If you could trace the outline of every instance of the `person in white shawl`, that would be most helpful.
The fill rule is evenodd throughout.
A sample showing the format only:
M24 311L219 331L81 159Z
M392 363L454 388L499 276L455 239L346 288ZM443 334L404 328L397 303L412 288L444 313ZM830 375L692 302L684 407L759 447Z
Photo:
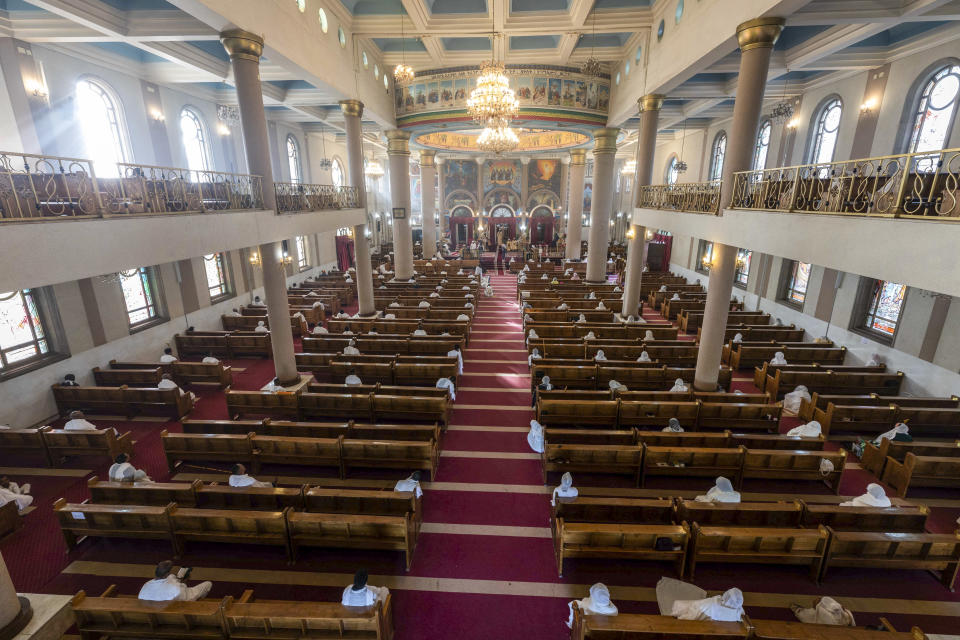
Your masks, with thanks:
M265 326L265 322L260 320L257 325L254 329L254 332L261 333L269 333L269 329Z
M583 339L586 340L594 340L597 338L592 330L585 335Z
M356 344L355 340L350 339L348 344L343 350L343 355L360 355L359 349L355 346Z
M674 293L670 299L672 301L679 301L680 299L680 297L678 293Z
M580 313L578 319L574 322L577 323L586 323L587 321L585 315L582 313Z
M529 266L528 264L524 266L522 270L524 272L529 272L530 270Z
M798 604L791 604L791 609L799 621L805 623L855 627L855 621L852 613L831 597L825 596L820 598L815 602L813 607L805 608Z
M538 348L534 348L531 353L528 357L528 368L532 368L533 360L538 360L542 358Z
M549 279L546 273L543 273L540 279L543 280L547 280Z
M384 315L384 319L387 320L392 320L396 319L396 315L392 313L385 313Z
M367 571L362 569L356 572L353 584L346 587L343 592L341 603L344 606L357 607L369 607L373 605L378 601L385 601L389 593L388 588L384 587L375 587L367 584L368 576Z
M796 416L800 410L801 402L804 400L810 401L811 397L807 388L803 385L798 385L793 391L786 394L783 401L783 415Z
M482 268L478 265L477 265L474 270L474 274L477 276L482 276Z
M678 419L674 418L669 418L668 425L661 431L666 432L671 432L678 433L685 432L683 428L680 424Z
M584 615L599 615L614 616L618 615L618 608L611 602L608 588L603 583L597 583L590 587L590 596L577 601L572 601L568 602L569 614L567 622L567 626L572 628L573 620L573 606L574 602L578 605L578 607Z
M328 334L329 332L327 328L319 324L313 328L311 333L314 335L319 335Z
M463 375L463 362L462 353L459 345L454 345L454 348L446 354L449 357L456 357L458 362L458 375Z
M727 478L721 476L716 478L715 485L706 494L695 497L695 501L701 502L741 503L741 497L739 492L734 491L732 484Z
M866 366L873 367L878 367L882 365L883 361L882 356L878 353L873 353L868 361L867 360Z
M424 309L429 308L430 308L430 304L427 300L423 300L418 304L418 308Z
M896 440L898 435L902 434L909 437L909 428L905 423L899 422L890 430L881 434L871 442L878 446L883 439L887 439ZM912 440L912 436L908 439Z
M886 494L884 489L880 484L872 483L867 486L866 493L860 496L855 497L853 500L840 503L840 506L853 507L879 507L883 508L892 506L892 502Z
M0 481L0 504L5 504L10 501L15 501L18 511L22 511L31 505L34 499L29 493L31 487L28 483L21 486L14 482L12 482L4 475Z
M472 310L474 309L474 305L472 303L468 302L464 304L464 308Z
M350 369L347 376L345 377L344 384L350 386L357 386L362 385L362 381L360 377L356 373L355 369Z
M737 332L732 339L733 344L734 343L740 343L743 341L743 337L742 333Z
M241 463L237 463L232 467L231 474L228 479L228 485L232 487L257 487L264 488L273 486L271 483L258 481L253 477L247 474L245 466Z
M597 351L594 357L595 362L596 361L606 361L607 359L605 355L603 350L602 349Z
M576 272L574 272L570 279L574 281L578 281L581 279L578 273Z
M670 390L670 392L675 393L685 393L689 391L688 387L685 383L682 378L677 378L673 386Z
M789 430L786 435L813 438L819 437L822 433L822 426L818 421L814 420L804 424L800 425Z
M770 365L787 365L787 360L786 360L783 352L779 351L774 353L774 357L770 361Z
M661 285L659 289L659 292L666 292L667 290L667 285Z
M440 296L440 294L438 292L434 291L435 292L431 292L428 297L433 298L441 297Z
M455 402L456 398L455 391L455 386L453 378L439 378L434 386L439 389L447 389L449 393L450 400Z
M731 588L720 595L694 600L675 600L672 604L670 615L682 620L740 621L744 615L743 604L743 593L737 588Z
M527 440L528 444L533 451L537 453L543 453L544 449L544 435L543 426L535 419L530 421L530 429L527 435Z
M526 344L529 345L530 341L531 340L535 340L539 339L539 335L537 333L535 329L530 329L527 336Z
M125 453L121 453L116 456L114 464L108 469L108 480L115 482L149 482L150 480L145 471L136 469L129 461L131 457Z
M637 362L652 362L651 358L646 350L643 350L640 355L637 359Z
M457 321L468 321L470 320L470 316L466 314L462 313L460 313L456 318Z
M484 293L485 297L493 297L494 295L494 289L492 285L488 284L484 286Z
M420 483L421 473L420 471L414 471L411 475L404 479L400 480L395 484L394 491L397 492L413 492L417 498L422 497L423 493Z
M644 337L644 341L655 341L656 339L653 333L653 331L649 329L645 331Z
M565 311L569 309L569 305L565 302L563 302L555 308L558 310Z
M607 310L607 308L604 304L602 300L597 304L596 310L600 310L602 311Z
M551 500L551 505L556 505L556 498L574 498L578 496L578 491L573 485L572 475L568 472L566 472L562 475L560 485L553 490Z
M623 391L624 392L628 391L627 386L614 379L612 379L608 382L608 386L611 391L615 393L619 391Z
M587 296L586 300L587 299L592 300L596 299L596 295L594 291L591 290Z

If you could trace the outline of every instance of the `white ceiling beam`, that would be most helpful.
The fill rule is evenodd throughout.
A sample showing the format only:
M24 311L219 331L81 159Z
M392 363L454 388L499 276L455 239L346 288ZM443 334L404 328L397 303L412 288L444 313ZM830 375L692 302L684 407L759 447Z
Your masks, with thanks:
M411 24L405 25L405 29L409 26L411 32L425 32L430 18L430 14L424 0L402 0L402 5ZM394 23L398 23L397 17L393 16Z
M569 60L579 40L580 33L575 32L566 32L561 38L558 49L559 49L557 58L560 63L567 63Z
M570 15L571 25L575 27L583 27L586 23L590 14L595 0L571 0L570 5Z
M445 56L444 50L438 37L430 36L424 36L420 39L430 57L432 65L440 65L444 64Z

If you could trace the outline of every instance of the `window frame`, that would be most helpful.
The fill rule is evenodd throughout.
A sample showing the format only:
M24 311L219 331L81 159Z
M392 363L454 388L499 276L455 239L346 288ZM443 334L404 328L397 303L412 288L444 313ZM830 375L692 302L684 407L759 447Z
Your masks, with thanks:
M285 144L287 160L287 165L291 184L303 184L302 162L299 143L296 137L292 133L288 133L285 139Z
M709 256L711 263L713 259L714 242L702 239L698 243L697 260L694 271L708 275L710 274L710 268L704 264L704 257Z
M95 88L102 98L109 103L108 119L110 119L109 114L112 113L112 120L110 124L114 139L115 150L120 152L116 155L119 159L113 163L115 174L104 171L104 167L96 168L97 163L89 149L87 149L87 155L90 159L99 177L122 177L122 172L116 163L132 163L133 155L130 135L125 116L125 110L123 102L116 90L108 83L97 76L86 74L80 76L74 84L74 96L79 105L79 88L81 84L85 83ZM80 130L85 148L87 145L86 135L83 126L83 118L80 118Z
M665 184L670 185L677 185L679 178L679 173L674 169L679 160L678 156L674 153L669 158L665 169L664 180ZM673 176L671 181L671 175Z
M5 348L0 348L0 381L5 381L70 357L68 353L64 353L60 346L66 344L55 301L48 286L37 288L28 288L5 293L7 301L15 295L20 295L21 303L26 305L28 297L37 315L42 338L37 338L37 331L32 319L29 307L25 309L30 326L32 341ZM6 362L7 352L34 344L39 352L41 340L46 343L46 351L11 363Z
M712 181L722 180L723 165L725 160L728 137L725 131L721 130L716 134L711 148L710 163L708 170L708 179Z
M780 303L790 306L802 311L807 299L806 297L809 290L810 277L812 274L812 263L805 263L801 261L784 259L784 263L781 272L781 280L777 298ZM806 283L802 292L803 299L798 301L791 295L795 292L800 292L795 286L796 278L802 264L808 265L809 269Z
M185 156L184 161L191 173L203 173L213 171L212 156L210 151L209 138L207 134L208 129L203 118L197 109L189 105L185 105L180 111L178 123L180 128L181 142ZM195 126L197 134L197 142L199 149L202 162L202 168L197 168L191 167L189 162L190 154L187 149L186 142L184 135L183 122L185 117L189 118Z
M297 265L300 272L304 271L310 268L309 258L308 260L309 243L307 237L302 235L295 236L295 244L298 253L297 260Z
M752 261L752 250L740 248L738 248L735 261L734 282L734 286L742 289L746 289L748 285ZM742 262L746 269L741 267L741 257L745 258Z
M861 277L859 282L850 329L853 332L875 341L889 346L893 345L898 333L903 317L910 288L905 284L865 277ZM897 318L893 319L881 318L894 323L894 331L889 334L873 328L870 321L878 317L879 293L882 289L883 285L888 283L902 286L904 291Z
M844 105L840 96L832 94L821 101L811 121L810 132L808 143L807 161L811 164L827 164L832 163L836 155L836 149L839 138L839 133L842 121ZM826 138L831 133L824 130L828 113L836 107L840 107L840 115L836 128L833 132L833 148L828 160L818 160L821 149Z
M234 294L228 256L223 252L217 252L215 253L202 256L202 261L207 262L216 261L217 270L221 278L219 282L212 285L205 264L204 266L204 273L206 278L208 294L211 305L229 298ZM219 288L221 293L215 294L213 290Z
M772 122L769 118L765 118L761 122L758 128L751 163L751 169L757 172L765 170L767 161L769 157L769 151L772 140ZM766 144L762 142L764 130L768 131ZM761 148L763 151L763 160L761 164L759 162Z
M346 174L344 164L337 156L332 157L330 170L331 180L331 184L339 188L346 186ZM335 168L341 175L340 184L338 184L335 178Z
M128 277L127 272L120 272L121 279L118 283L121 289L121 295L124 301L130 334L167 321L163 313L162 298L157 268L153 266L144 266L127 271L136 271L139 277L138 281L147 304L145 307L130 309L127 305L126 297L123 293L123 278L133 278L132 274ZM130 314L147 309L148 317L142 321L132 322ZM147 289L148 284L150 288L149 295Z
M912 87L905 105L900 130L900 143L898 147L905 153L917 153L916 147L920 137L919 133L925 113L920 110L928 96L928 92L935 86L937 76L945 72L947 76L956 67L960 67L960 60L953 58L946 58L937 61L926 68L923 73L919 74ZM948 120L945 136L940 149L949 148L954 126L960 111L960 90L953 100L953 114ZM940 150L927 150L932 154Z

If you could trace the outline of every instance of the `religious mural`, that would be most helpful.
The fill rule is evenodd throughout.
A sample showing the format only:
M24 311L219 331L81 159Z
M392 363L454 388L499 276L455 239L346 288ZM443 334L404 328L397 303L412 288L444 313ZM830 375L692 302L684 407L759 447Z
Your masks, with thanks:
M449 160L442 165L444 169L444 193L449 194L459 190L463 190L472 193L477 193L478 189L478 166L476 162L472 160Z
M483 191L486 193L496 188L510 188L519 193L521 189L521 166L519 162L515 160L498 159L486 161L483 166Z
M528 190L532 192L544 189L549 189L555 193L559 193L561 189L561 164L559 160L553 159L534 159L529 162L528 167Z
M592 199L592 182L586 182L584 186L583 201L583 213L587 214L591 211Z
M420 170L420 165L416 163L411 163L410 168L410 186L411 212L420 212L422 209L422 194Z
M514 212L520 207L520 197L518 193L510 188L497 188L484 196L483 207L489 212L499 205L508 205Z
M547 151L567 149L587 144L590 139L587 135L574 131L563 131L548 129L534 129L520 132L517 152L530 151ZM450 151L479 152L477 142L478 132L456 131L439 132L435 131L421 134L414 139L417 144L434 149Z

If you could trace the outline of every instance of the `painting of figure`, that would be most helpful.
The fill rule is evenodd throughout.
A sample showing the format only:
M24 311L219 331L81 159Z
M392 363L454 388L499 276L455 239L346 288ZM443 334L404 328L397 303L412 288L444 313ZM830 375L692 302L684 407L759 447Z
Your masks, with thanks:
M421 108L426 106L426 88L424 84L418 84L414 86L415 104L417 108Z
M440 94L441 104L444 106L452 106L454 95L453 80L445 80L440 82Z
M468 93L469 80L465 78L455 79L454 90L454 101L457 103L462 103L466 101Z
M440 99L439 86L439 82L430 82L427 86L427 102L431 105L435 105L439 103Z
M560 193L561 171L561 165L559 160L553 159L536 159L530 161L528 165L528 191L533 192L543 189L547 189L555 193Z
M549 79L548 104L552 106L561 106L562 80L553 78Z
M519 191L521 186L520 173L520 167L516 160L492 160L485 163L483 169L483 179L484 193L488 192L497 187L507 187Z
M534 104L541 105L547 104L547 78L541 77L533 78L533 95L532 100Z
M519 77L517 81L516 97L523 102L527 102L531 101L533 97L532 84L532 77Z
M561 104L566 107L572 107L576 106L575 93L576 95L576 81L570 80L563 80L563 90Z
M584 186L583 201L583 213L586 214L591 211L592 199L592 182L586 182Z
M597 110L598 106L598 100L597 83L592 82L587 84L587 103L586 108L594 110Z
M609 100L610 94L609 85L603 84L598 86L598 109L602 111L607 111L609 107Z
M464 190L470 193L477 193L478 179L478 167L476 162L472 160L449 160L442 165L445 171L444 192L448 194L458 190Z

